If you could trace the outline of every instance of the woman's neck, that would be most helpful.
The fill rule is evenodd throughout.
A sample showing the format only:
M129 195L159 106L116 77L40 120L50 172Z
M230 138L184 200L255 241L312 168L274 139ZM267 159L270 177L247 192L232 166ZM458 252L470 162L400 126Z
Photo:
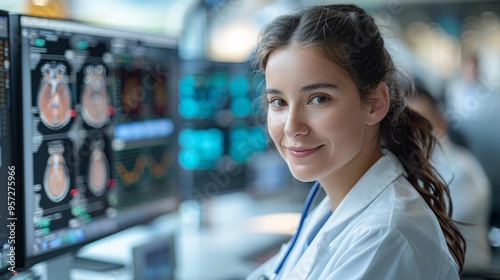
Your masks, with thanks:
M320 182L329 198L331 207L333 212L338 206L347 194L357 182L366 172L370 167L382 157L382 151L379 145L379 149L375 149L372 147L369 149L362 149L360 153L357 155L348 163L328 176L320 180Z

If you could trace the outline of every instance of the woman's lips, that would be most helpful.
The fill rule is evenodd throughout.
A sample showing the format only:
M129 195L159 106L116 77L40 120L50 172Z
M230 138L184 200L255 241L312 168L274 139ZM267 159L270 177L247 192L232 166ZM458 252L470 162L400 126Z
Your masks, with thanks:
M301 147L303 148L293 147L287 147L288 152L292 157L297 158L304 158L309 156L313 154L319 150L322 146L319 146L314 148Z

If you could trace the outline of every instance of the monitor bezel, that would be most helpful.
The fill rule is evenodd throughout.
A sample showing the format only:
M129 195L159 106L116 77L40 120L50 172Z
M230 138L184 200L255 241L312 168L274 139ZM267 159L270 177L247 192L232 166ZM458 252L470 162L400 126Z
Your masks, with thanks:
M22 204L20 199L22 196L22 185L20 184L18 179L22 173L20 166L19 158L15 156L18 148L19 139L15 124L16 117L15 110L18 99L18 96L12 93L16 92L13 84L11 83L6 101L10 103L9 122L7 123L11 132L10 139L10 149L9 153L10 157L9 161L5 166L13 166L15 170L14 180L16 180L14 185L15 191L15 206L14 221L16 226L15 231L14 244L9 244L9 238L6 238L7 244L13 245L15 249L15 266L9 265L0 269L0 275L7 275L18 270L19 264L24 260L24 254L20 254L19 252L23 252L20 248L22 249L22 243L20 238L19 229L23 227L24 225L20 219L20 213L22 213ZM5 10L0 10L0 16L7 18L7 37L6 39L9 43L9 55L10 62L9 74L12 82L13 65L12 64L12 53L13 49L11 43L12 43L11 32L10 12ZM7 182L3 182L6 186L4 195L7 195L8 187ZM4 150L2 153L2 157L8 152ZM7 205L2 205L2 207L7 207Z

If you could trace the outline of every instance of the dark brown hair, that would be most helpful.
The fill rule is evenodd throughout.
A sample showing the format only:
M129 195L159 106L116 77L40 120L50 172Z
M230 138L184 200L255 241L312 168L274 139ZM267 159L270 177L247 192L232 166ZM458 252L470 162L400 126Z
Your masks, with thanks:
M397 156L407 170L407 179L421 195L436 216L446 239L447 245L459 268L459 274L462 273L465 254L465 241L451 219L452 205L448 187L429 162L430 156L436 142L429 122L419 114L410 110L406 105L406 96L414 94L414 87L412 81L395 68L392 58L386 48L379 28L372 17L357 5L332 5L328 6L314 6L294 15L287 15L279 17L261 31L255 57L261 71L265 71L268 58L273 51L293 44L303 47L313 47L342 68L352 79L356 85L362 102L368 103L371 95L382 81L389 87L390 103L389 111L381 122L379 135L381 144Z

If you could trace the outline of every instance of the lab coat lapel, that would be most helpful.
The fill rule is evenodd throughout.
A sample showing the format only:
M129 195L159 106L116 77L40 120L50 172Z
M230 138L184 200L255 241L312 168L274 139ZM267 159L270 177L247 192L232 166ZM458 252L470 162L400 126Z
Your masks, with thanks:
M292 271L289 279L308 279L308 277L319 263L328 250L329 244L343 231L346 222L369 205L375 198L381 194L384 189L399 176L405 172L403 167L392 152L386 151L386 154L371 167L360 179L353 187L335 210L304 253L297 265ZM321 205L328 207L329 203L322 203Z
M315 237L302 255L299 260L290 272L291 273L284 278L279 279L298 279L303 280L307 278L306 276L310 274L311 269L316 259L316 256L319 255L318 250L321 251L328 248L328 244L323 244L326 246L318 246L318 238ZM316 208L311 216L316 216L315 221L322 220L317 217L324 217L332 212L331 211L330 206L328 198L324 198ZM321 229L317 234L318 236L321 232Z
M386 189L388 185L394 181L397 177L404 173L404 168L398 160L395 155L386 150L386 154L373 165L358 181L348 193L339 205L325 225L325 235L339 225L348 220L365 208L378 196Z

